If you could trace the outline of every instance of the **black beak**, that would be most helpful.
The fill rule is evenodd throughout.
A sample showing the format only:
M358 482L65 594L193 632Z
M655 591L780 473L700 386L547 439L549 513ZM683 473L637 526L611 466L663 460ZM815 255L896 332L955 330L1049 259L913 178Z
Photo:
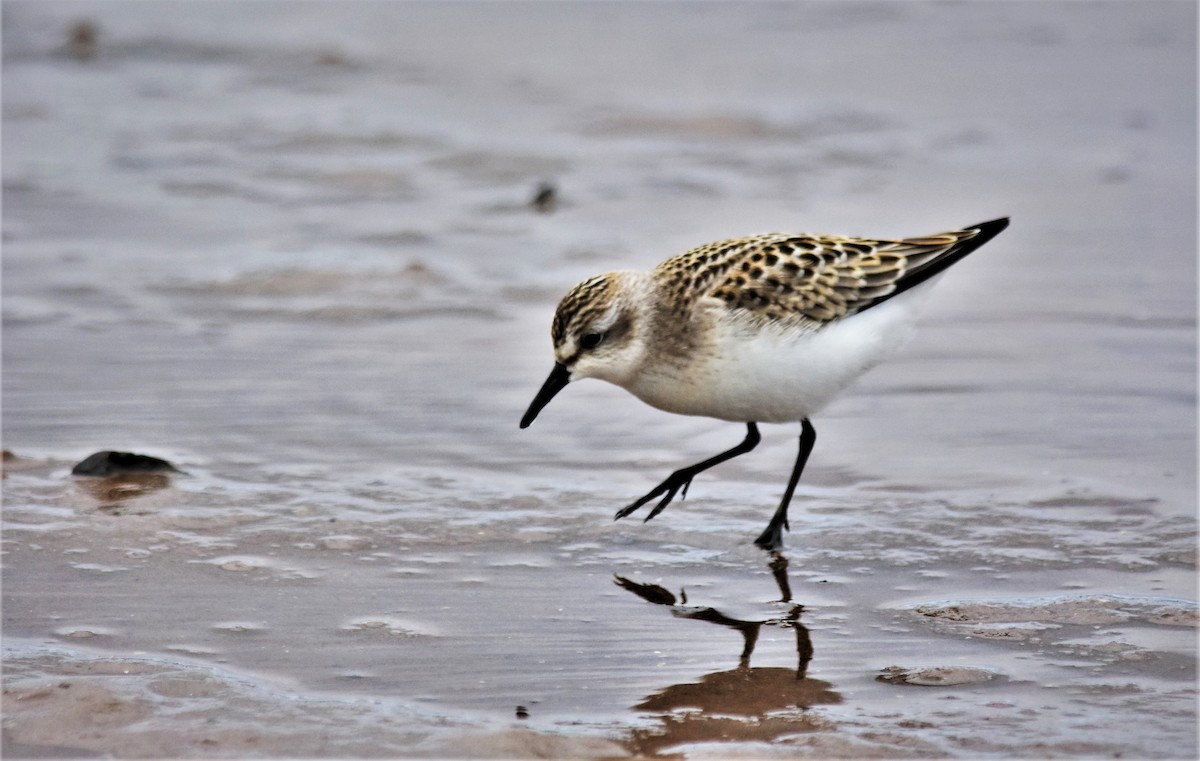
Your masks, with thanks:
M520 425L521 429L527 428L533 421L539 413L551 400L561 390L570 383L569 371L563 363L556 363L552 371L521 420Z

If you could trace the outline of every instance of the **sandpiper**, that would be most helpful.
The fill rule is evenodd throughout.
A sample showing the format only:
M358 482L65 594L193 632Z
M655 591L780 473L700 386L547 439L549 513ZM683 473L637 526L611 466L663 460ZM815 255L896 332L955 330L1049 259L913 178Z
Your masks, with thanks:
M695 475L753 449L760 441L757 423L801 423L798 455L780 505L755 543L770 550L780 548L791 498L817 437L809 418L856 378L891 354L911 337L923 298L938 275L1008 227L1007 217L952 231L905 239L873 239L825 235L773 233L712 242L669 259L650 271L618 271L595 276L572 288L558 305L551 328L556 365L519 423L525 429L553 397L574 379L598 378L620 386L652 406L670 412L711 417L746 424L746 438L735 447L673 473L644 496L615 513L622 519L656 498L662 497L644 519L652 519L678 495L683 499Z

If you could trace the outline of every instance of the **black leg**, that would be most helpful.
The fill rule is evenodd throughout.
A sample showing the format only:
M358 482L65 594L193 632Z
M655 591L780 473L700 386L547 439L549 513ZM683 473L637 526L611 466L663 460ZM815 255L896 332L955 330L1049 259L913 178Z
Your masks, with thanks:
M766 528L755 541L755 544L766 549L777 549L782 546L782 529L789 529L787 511L802 472L815 443L817 433L808 419L802 421L802 431L800 436L798 456L780 505Z
M747 425L747 435L741 443L734 447L702 462L676 471L646 495L616 513L615 520L624 518L660 495L665 495L644 520L648 521L664 509L682 488L681 499L685 497L691 481L696 475L718 464L753 450L761 440L756 423L750 421Z

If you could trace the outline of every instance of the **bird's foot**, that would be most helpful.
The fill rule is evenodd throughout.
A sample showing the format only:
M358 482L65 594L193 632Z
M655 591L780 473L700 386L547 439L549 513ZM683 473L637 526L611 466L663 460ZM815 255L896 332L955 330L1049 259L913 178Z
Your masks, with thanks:
M786 521L778 522L772 520L761 534L755 539L754 544L765 550L773 552L777 552L783 549L782 529L786 528L790 529L787 525Z
M663 494L662 498L658 503L644 519L644 523L653 518L672 502L676 495L682 500L686 498L688 488L695 474L686 469L675 472L644 496L616 513L613 520L619 520L628 516L649 502Z

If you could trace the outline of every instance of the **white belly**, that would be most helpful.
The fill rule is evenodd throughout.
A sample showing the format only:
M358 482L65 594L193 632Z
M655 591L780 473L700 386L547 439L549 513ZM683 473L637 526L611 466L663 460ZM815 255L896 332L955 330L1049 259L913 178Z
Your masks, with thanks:
M713 323L706 349L684 364L645 369L628 389L648 404L674 413L705 416L737 422L791 422L810 417L862 374L897 351L912 336L918 311L930 284L926 284L863 313L812 332L786 332L765 328L749 333L745 326L724 320Z

